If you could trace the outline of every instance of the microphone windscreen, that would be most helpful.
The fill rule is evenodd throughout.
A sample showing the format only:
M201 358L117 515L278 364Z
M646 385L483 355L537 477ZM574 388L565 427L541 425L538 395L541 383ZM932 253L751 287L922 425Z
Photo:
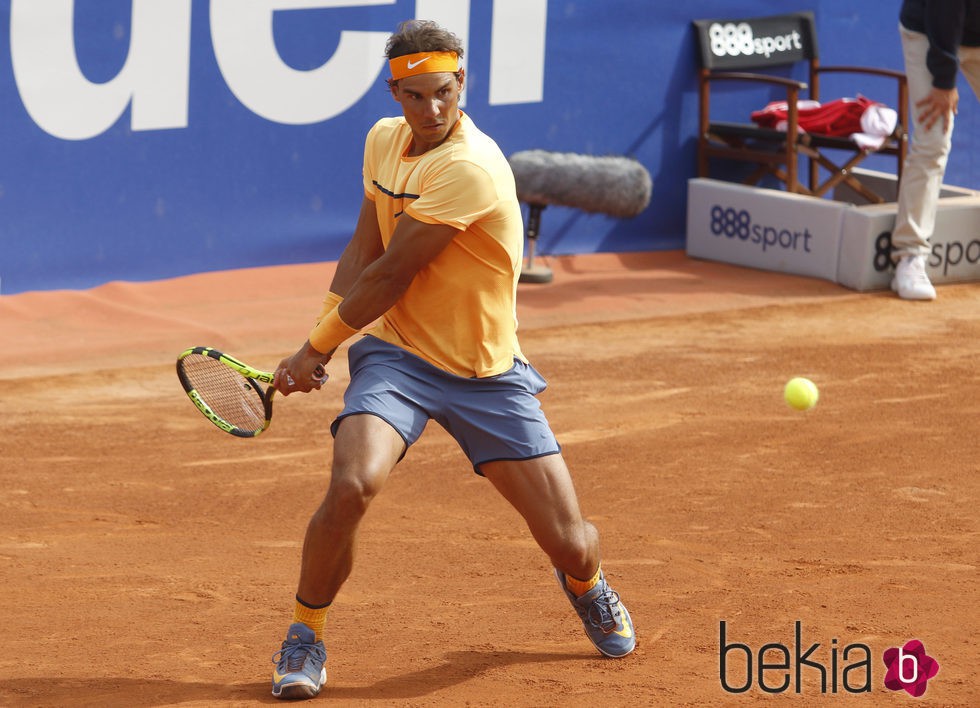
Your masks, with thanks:
M652 180L646 168L634 159L621 156L594 156L571 153L559 153L541 150L530 150L513 153L508 159L514 174L519 200L531 204L564 206L621 218L636 216L648 206L652 191Z

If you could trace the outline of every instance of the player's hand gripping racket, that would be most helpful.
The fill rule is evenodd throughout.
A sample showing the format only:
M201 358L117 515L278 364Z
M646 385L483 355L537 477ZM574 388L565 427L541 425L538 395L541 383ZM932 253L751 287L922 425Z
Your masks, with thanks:
M274 373L258 370L234 358L209 347L193 347L183 352L178 358L176 365L178 377L189 398L205 417L222 430L238 437L255 437L268 428L271 423ZM327 375L321 366L314 373L323 382L327 380ZM264 389L260 383L269 385Z

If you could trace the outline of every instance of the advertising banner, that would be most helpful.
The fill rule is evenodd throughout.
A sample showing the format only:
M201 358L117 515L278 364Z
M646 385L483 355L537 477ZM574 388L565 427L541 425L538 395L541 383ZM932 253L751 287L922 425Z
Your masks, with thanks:
M386 88L385 41L403 19L422 18L439 21L463 39L467 80L463 109L508 154L536 150L634 158L648 170L654 185L649 207L633 218L616 218L562 206L549 207L537 242L539 255L684 249L687 211L687 180L694 176L698 62L693 21L731 14L730 3L696 0L680 6L643 0L608 0L586 3L567 0L0 0L0 81L0 295L24 291L90 287L115 280L143 281L214 270L336 260L351 234L362 196L360 173L364 135L378 118L401 113ZM889 3L811 2L823 61L902 68L896 8ZM952 183L969 184L977 167L968 158L980 134L980 113L964 99L947 176ZM737 18L786 11L770 0L739 2ZM766 98L731 94L724 104L746 119ZM876 94L873 84L836 88L828 83L823 92ZM774 28L772 47L763 41L760 52L790 45Z

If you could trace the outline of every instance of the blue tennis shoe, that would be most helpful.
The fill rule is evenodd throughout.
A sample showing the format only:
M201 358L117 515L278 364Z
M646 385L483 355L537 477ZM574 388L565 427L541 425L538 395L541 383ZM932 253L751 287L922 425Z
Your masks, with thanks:
M326 682L326 651L322 641L316 641L314 631L302 623L293 623L289 628L281 649L273 655L272 660L276 665L273 673L272 686L272 696L283 699L302 699L315 697Z
M555 568L556 578L582 621L587 635L599 652L608 657L617 658L625 656L634 650L636 643L634 627L631 618L618 593L611 589L606 580L604 574L600 572L599 582L588 592L578 597L567 588L564 573Z

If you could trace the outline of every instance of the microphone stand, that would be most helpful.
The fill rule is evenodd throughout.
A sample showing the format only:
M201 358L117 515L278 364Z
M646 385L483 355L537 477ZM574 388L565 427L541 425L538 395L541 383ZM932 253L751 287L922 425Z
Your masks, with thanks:
M523 267L518 282L543 284L551 282L554 277L551 269L543 265L535 265L536 245L540 229L541 214L546 205L529 203L530 211L527 223L526 235L528 244L527 249L527 258L526 263Z

